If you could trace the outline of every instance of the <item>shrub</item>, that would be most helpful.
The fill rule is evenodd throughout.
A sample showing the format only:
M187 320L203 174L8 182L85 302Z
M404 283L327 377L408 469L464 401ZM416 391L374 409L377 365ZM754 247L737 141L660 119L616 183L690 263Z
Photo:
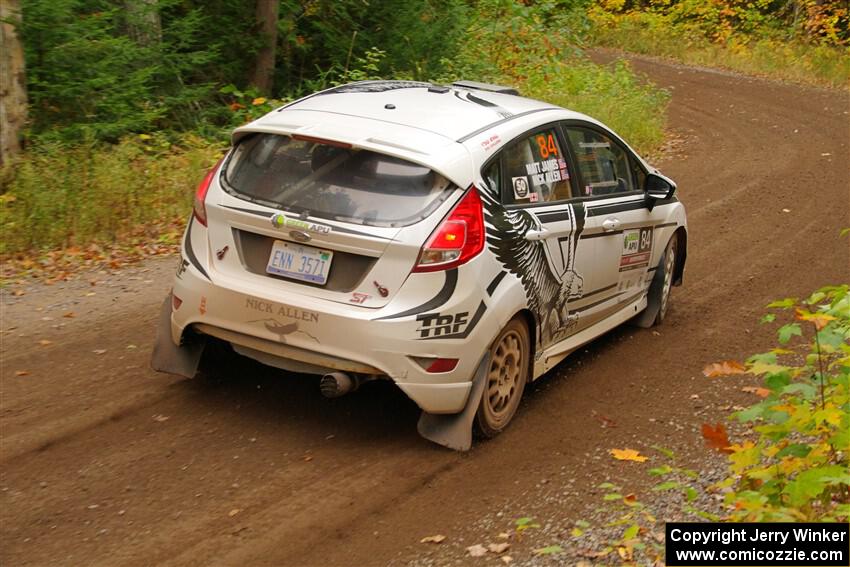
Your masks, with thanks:
M125 139L119 144L107 146L91 142L70 148L58 143L45 143L30 149L11 177L6 193L0 196L0 224L3 230L0 253L6 255L35 249L56 248L112 242L145 232L149 238L156 239L161 228L178 219L181 225L191 206L194 187L222 153L222 147L193 136L186 136L175 146L163 135L143 135Z

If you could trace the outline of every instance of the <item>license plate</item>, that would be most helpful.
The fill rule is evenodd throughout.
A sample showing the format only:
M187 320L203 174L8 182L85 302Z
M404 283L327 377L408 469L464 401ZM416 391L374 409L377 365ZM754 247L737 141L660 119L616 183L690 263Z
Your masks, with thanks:
M275 241L273 245L266 271L271 274L324 285L326 283L333 255L333 251L320 249L313 247L281 241Z

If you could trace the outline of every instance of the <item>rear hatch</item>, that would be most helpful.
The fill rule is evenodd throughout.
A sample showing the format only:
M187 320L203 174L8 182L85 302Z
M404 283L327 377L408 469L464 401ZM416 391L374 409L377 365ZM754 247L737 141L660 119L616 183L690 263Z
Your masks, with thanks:
M214 272L306 295L364 307L380 307L388 303L404 282L416 262L421 246L443 214L434 214L450 206L459 189L440 174L424 166L400 158L339 143L304 136L260 133L242 138L224 164L217 180L219 198L208 199L207 210Z

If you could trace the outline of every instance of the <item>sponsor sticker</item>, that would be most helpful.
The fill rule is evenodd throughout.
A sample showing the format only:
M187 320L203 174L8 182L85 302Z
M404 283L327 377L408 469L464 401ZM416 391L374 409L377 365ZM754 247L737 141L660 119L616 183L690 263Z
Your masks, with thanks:
M649 265L651 257L653 238L653 227L625 230L623 238L623 248L620 260L619 271L620 275L618 289L620 291L625 291L639 286L649 280L643 277Z
M469 311L452 314L433 313L418 315L416 320L421 322L421 326L417 329L421 338L434 338L461 333L469 323Z
M251 297L246 297L245 308L262 313L274 315L309 322L318 322L319 318L319 314L315 312L301 309L291 306L280 304Z
M512 177L512 183L514 192L514 196L516 200L525 199L529 197L529 189L528 182L526 176L521 176L519 177Z
M497 147L501 142L501 140L498 134L495 134L481 142L481 145L484 150L489 152Z
M280 213L277 213L270 218L272 225L276 228L287 228L303 230L317 233L326 234L331 233L331 227L299 219L290 218Z

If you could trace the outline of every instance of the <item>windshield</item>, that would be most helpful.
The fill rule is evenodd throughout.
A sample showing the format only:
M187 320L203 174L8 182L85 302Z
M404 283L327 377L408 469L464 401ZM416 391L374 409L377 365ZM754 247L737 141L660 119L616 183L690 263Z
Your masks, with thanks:
M450 192L451 184L447 179L428 168L405 160L369 151L344 148L273 134L256 134L239 142L229 160L223 176L225 190L237 196L300 214L377 226L402 226L414 223L426 217L443 202Z

